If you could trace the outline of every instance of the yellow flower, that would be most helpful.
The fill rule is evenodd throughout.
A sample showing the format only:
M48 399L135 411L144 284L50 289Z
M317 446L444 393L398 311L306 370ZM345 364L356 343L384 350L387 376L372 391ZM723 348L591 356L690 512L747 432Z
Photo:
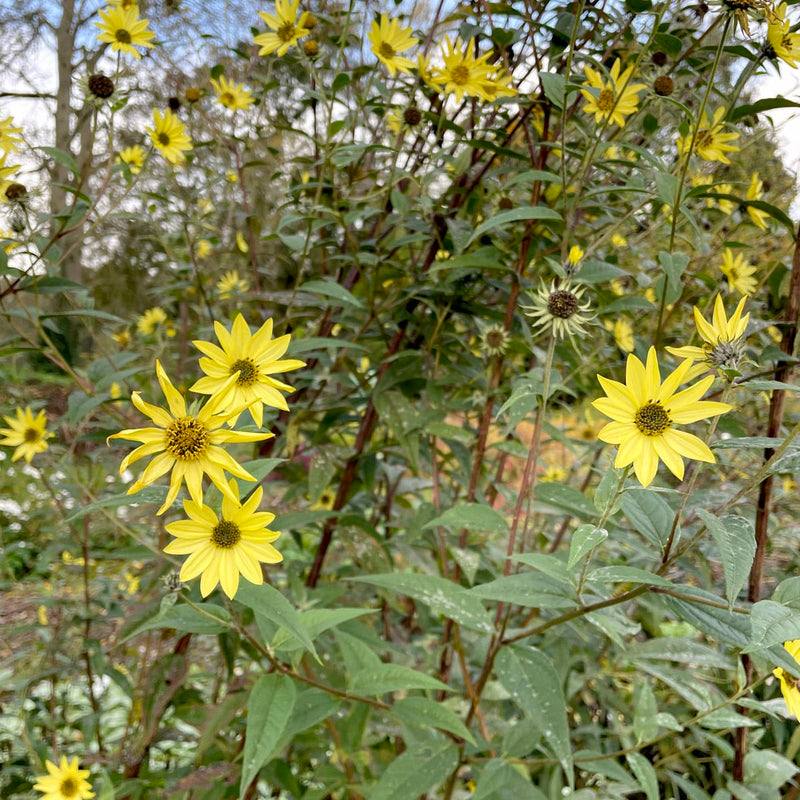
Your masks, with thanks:
M649 486L655 476L660 458L678 479L683 479L685 457L714 464L715 459L707 445L696 436L675 429L674 424L686 424L727 412L732 407L724 403L700 400L714 381L714 376L708 376L692 386L681 391L676 390L685 380L693 361L687 359L672 372L662 384L655 350L652 346L648 353L646 367L633 353L628 356L625 384L599 376L598 380L608 396L591 402L596 409L613 420L602 428L597 437L604 442L619 445L614 467L621 468L632 464L637 478L643 487Z
M222 414L222 406L237 376L232 374L227 381L221 381L221 393L209 399L196 415L187 414L185 399L173 386L160 363L156 361L157 378L169 405L169 411L143 401L139 392L133 392L131 399L136 408L151 419L157 426L137 429L126 429L107 438L137 441L143 443L124 458L120 467L120 475L133 463L146 456L154 456L139 478L128 490L128 494L133 494L172 470L167 498L156 514L161 515L172 505L184 479L191 498L201 504L203 496L202 478L206 473L223 495L237 501L225 477L226 470L236 477L252 481L256 479L218 445L233 442L253 442L272 437L272 433L252 433L221 429L231 414Z
M217 283L217 287L220 299L227 299L234 294L242 294L248 291L249 285L246 280L240 277L237 270L233 270L224 274Z
M732 214L736 206L736 205L733 201L726 199L719 199L717 202L721 212L726 215ZM726 194L730 195L734 193L733 186L729 183L723 183L715 185L714 190L719 194ZM713 199L709 199L713 205Z
M784 492L788 494L794 493L798 490L798 485L796 481L790 477L785 477L782 482L782 488Z
M415 63L411 59L398 55L417 44L419 40L411 35L412 31L411 27L401 28L399 21L395 19L390 20L388 16L381 14L379 21L373 20L370 32L368 36L371 44L371 50L387 68L392 76L398 71L408 73Z
M626 123L625 117L636 112L638 108L638 92L646 88L645 84L629 84L633 71L632 64L620 75L621 61L617 58L611 68L609 75L610 79L607 84L596 70L588 66L583 67L588 80L584 85L600 91L594 93L588 89L581 89L581 93L586 101L584 111L595 116L596 124L606 119L622 128Z
M48 449L47 439L54 435L46 430L47 421L46 412L42 409L35 418L28 405L24 410L20 408L15 409L16 419L8 416L3 417L9 427L0 429L0 433L6 438L0 439L0 444L16 448L12 457L12 462L24 457L27 463L30 463L35 455Z
M213 202L206 198L200 198L197 202L198 209L200 210L201 214L205 215L209 214L213 212L214 208Z
M528 291L528 298L532 301L532 305L522 305L525 314L532 319L532 327L549 328L557 339L569 336L586 334L584 326L591 318L587 313L590 306L589 301L582 302L584 287L574 287L567 281L557 287L553 282L549 289L542 283L536 292Z
M238 250L242 253L246 253L249 252L249 246L242 232L238 231L236 237L236 242Z
M138 175L141 171L143 167L145 158L145 152L141 146L133 145L120 151L118 155L117 162L126 164L133 175Z
M194 341L194 345L207 357L199 359L199 364L205 375L191 387L191 391L212 395L219 400L220 411L228 412L233 425L243 409L248 408L259 428L263 420L263 405L288 411L288 406L280 391L293 392L292 387L269 376L300 368L306 363L295 359L280 360L290 344L290 334L272 340L273 320L269 318L253 335L242 314L238 314L230 332L218 321L213 325L221 347L206 341Z
M255 37L254 43L260 45L258 55L266 55L276 51L278 56L283 56L292 47L297 45L299 39L310 33L310 28L304 27L307 17L306 12L298 22L297 15L299 0L275 0L275 15L259 11L259 16L273 32L266 32Z
M718 161L729 165L730 161L726 156L726 152L734 152L740 149L736 146L728 143L739 138L739 133L724 133L725 124L722 120L725 115L725 107L719 107L715 113L713 122L709 122L707 114L704 110L702 121L694 141L693 152L708 161ZM684 137L679 137L677 143L679 154L686 154L692 145L692 130Z
M775 343L780 344L783 339L783 335L780 329L776 325L772 325L768 327L767 326L766 331L769 336Z
M455 93L457 103L465 96L482 98L486 100L492 99L485 90L485 83L491 80L493 67L485 62L492 56L491 51L476 59L473 57L474 41L472 37L464 46L458 38L454 45L447 34L441 47L445 67L433 67L431 81L446 93Z
M567 471L561 467L550 465L546 469L539 477L539 481L543 483L552 482L562 483L567 479L568 475Z
M202 574L200 587L202 596L206 597L219 583L227 596L233 599L238 589L240 574L250 582L259 585L264 582L260 562L274 564L283 561L281 553L270 544L281 535L267 527L275 518L273 513L257 511L264 491L260 485L242 505L239 501L239 490L235 480L230 480L230 494L223 498L220 518L209 506L193 501L183 501L184 510L189 519L168 524L166 529L175 539L164 548L165 553L189 556L180 570L180 581L188 581Z
M577 245L573 245L570 250L568 254L568 261L571 265L576 266L581 260L585 254L583 250Z
M750 201L757 200L761 200L763 196L763 182L759 180L757 172L753 172L746 196L746 199ZM769 218L769 214L748 204L747 211L756 226L763 230L768 229L767 221Z
M101 32L98 36L99 41L111 44L112 50L125 52L133 55L137 58L142 58L135 46L152 48L151 40L155 37L155 33L148 29L148 19L139 19L138 6L124 7L120 5L98 11L102 21L93 23Z
M167 320L167 316L163 309L159 307L153 307L144 312L137 322L137 329L141 336L148 336L153 334L159 325L164 324Z
M782 3L767 14L767 38L769 46L772 50L775 57L782 60L792 68L796 68L800 59L800 33L790 33L790 21L785 18L787 3Z
M154 108L154 128L145 128L150 135L153 144L170 163L175 164L181 163L184 159L184 152L192 149L191 139L186 133L185 125L168 109L162 114Z
M9 152L16 152L19 145L23 142L22 137L18 135L22 132L22 128L14 125L13 117L10 116L0 121L0 149Z
M787 706L789 713L800 720L800 688L798 688L798 679L780 667L773 670L773 675L780 680L781 691ZM800 639L785 642L784 647L789 654L793 658L798 662L798 672L800 675Z
M123 393L121 385L115 381L110 384L109 390L109 395L112 400L117 400L122 397Z
M49 624L49 620L46 606L42 604L38 606L37 613L37 617L38 621L41 626L46 626Z
M227 170L225 174L225 180L230 183L238 183L239 179L238 173L233 170Z
M77 757L68 762L66 757L62 755L59 767L48 760L44 763L49 774L38 777L33 789L43 793L41 800L88 800L95 796L91 789L91 784L85 779L90 775L90 771L79 769Z
M627 238L620 234L613 234L611 238L611 242L613 246L619 248L627 246Z
M247 109L254 101L251 92L245 88L244 84L236 84L231 80L226 79L224 75L221 75L218 81L212 78L210 82L217 96L217 102L228 108L233 110L242 109Z
M332 510L335 502L335 493L331 488L326 488L315 503L310 506L310 510L315 511L323 510L324 511Z
M746 262L742 253L737 253L735 257L730 249L726 248L723 257L723 264L719 267L728 280L729 291L738 291L741 295L752 296L758 287L756 281L752 276L757 272L755 267Z
M702 362L707 366L700 369L700 374L707 368L737 369L744 355L744 345L743 338L749 319L750 314L742 315L747 296L741 298L732 316L728 320L721 296L717 294L711 323L707 322L697 306L694 307L694 316L697 330L704 342L703 347L687 346L678 348L666 347L668 352L683 359L688 358Z
M201 260L207 258L210 254L212 249L211 242L206 239L201 239L195 242L195 252L196 258Z
M123 348L129 345L131 341L131 336L129 330L126 328L118 333L116 333L111 335L111 338L119 344Z
M5 161L8 154L4 153L0 157L0 180L7 178L19 169L20 165L16 165L6 166Z
M616 344L623 351L629 353L633 351L635 345L632 325L628 320L621 318L614 322L607 320L604 324L607 330L613 332Z

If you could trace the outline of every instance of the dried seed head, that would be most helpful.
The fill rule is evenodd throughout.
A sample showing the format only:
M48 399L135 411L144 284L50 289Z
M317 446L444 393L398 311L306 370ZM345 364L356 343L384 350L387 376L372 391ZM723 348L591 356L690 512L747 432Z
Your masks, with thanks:
M403 113L403 120L405 124L412 127L418 124L422 118L422 112L416 107L412 106L405 109Z
M666 63L668 59L666 54L661 51L657 51L652 54L651 59L656 66L663 67Z
M188 87L185 91L185 98L187 102L192 103L197 102L200 98L200 90L195 87Z
M115 87L113 81L108 77L101 73L92 74L88 79L88 88L92 95L100 99L107 99L113 95Z
M666 97L672 95L674 91L674 81L668 76L664 75L656 78L653 85L654 90L657 95Z
M313 58L317 56L319 51L319 45L317 41L313 39L309 39L303 43L303 49L306 56Z

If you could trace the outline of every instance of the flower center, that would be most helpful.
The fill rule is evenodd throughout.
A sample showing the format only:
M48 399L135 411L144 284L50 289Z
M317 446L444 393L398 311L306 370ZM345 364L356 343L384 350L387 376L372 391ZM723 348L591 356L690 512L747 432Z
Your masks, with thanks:
M166 442L165 449L174 459L181 461L194 461L202 457L209 445L209 432L204 423L192 416L187 416L182 418L174 420L166 429Z
M385 58L390 59L394 57L396 52L392 46L386 42L381 42L378 49L380 55Z
M114 93L114 85L113 81L102 73L98 73L90 76L88 80L88 87L91 93L96 97L102 99L107 99Z
M235 104L235 98L233 94L229 92L225 92L220 96L220 101L223 105L227 105L229 106Z
M289 22L286 22L278 28L276 32L279 39L283 42L290 42L295 36L296 29L293 23Z
M709 147L713 144L713 133L708 129L700 129L697 134L695 145L696 150Z
M120 29L116 31L115 36L117 41L124 44L130 44L132 40L130 32L124 29Z
M78 784L73 777L68 777L63 780L59 788L62 795L66 798L71 798L76 796L78 792Z
M468 67L462 64L459 64L452 68L450 73L452 82L459 86L467 84L470 80L470 71Z
M613 109L615 97L614 90L610 88L604 88L599 95L596 102L598 107L601 111L608 112Z
M226 520L221 520L214 528L212 532L211 540L213 544L222 549L229 549L234 547L241 539L241 533L239 527L233 522Z
M574 315L579 309L579 303L577 297L571 292L564 290L556 290L549 295L547 302L547 307L548 311L552 316L564 319L568 319Z
M706 359L714 366L719 368L736 369L744 355L744 348L743 343L739 340L729 341L719 340L716 345L710 348Z
M164 132L162 132L157 135L158 142L164 147L168 147L170 145L171 139L169 135Z
M240 359L234 362L230 369L230 374L234 374L239 371L239 376L236 382L237 386L243 386L248 387L252 385L256 382L258 375L258 370L252 359L247 358L245 359Z
M505 343L505 334L502 330L492 329L487 332L486 337L486 342L489 347L494 348L502 347Z
M403 117L405 124L412 126L419 124L422 118L421 111L415 107L409 107L404 110Z
M660 402L649 401L636 412L634 422L641 433L647 436L660 436L672 424L667 412Z
M23 435L24 441L30 443L36 442L39 438L39 433L36 429L32 428L26 428Z

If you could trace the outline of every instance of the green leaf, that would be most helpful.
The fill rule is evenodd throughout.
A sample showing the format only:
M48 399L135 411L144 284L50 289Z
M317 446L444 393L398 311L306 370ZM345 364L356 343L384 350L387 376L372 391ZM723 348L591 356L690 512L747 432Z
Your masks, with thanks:
M399 594L404 594L427 605L433 613L442 615L465 627L485 633L491 633L493 629L492 621L478 598L473 596L470 591L442 577L410 573L386 573L376 575L360 576L351 580L378 586Z
M147 630L166 628L171 628L184 633L201 634L219 634L224 632L229 626L231 619L230 615L225 608L211 603L199 603L196 608L186 604L174 605L162 609L154 616L129 631L125 637L125 641Z
M587 580L614 583L627 583L643 585L651 585L669 588L673 587L672 583L660 576L642 569L620 565L601 567L595 569L589 573Z
M574 786L572 755L565 699L560 678L548 657L540 651L511 645L500 650L496 662L496 672L501 683L511 695L518 707L541 729L545 740L565 771L570 786Z
M508 525L503 515L486 504L476 503L463 503L449 509L424 525L423 530L440 526L450 527L457 531L462 529L484 531L500 534L508 533Z
M785 97L775 97L773 98L763 98L751 104L747 104L737 107L730 112L728 118L730 122L734 122L744 117L779 108L800 107L800 102L795 101Z
M745 647L750 635L750 621L747 616L732 613L726 609L716 607L709 603L719 603L719 598L711 593L694 587L682 586L681 593L687 596L685 599L668 596L664 598L667 604L679 617L720 642L739 648ZM692 602L691 596L696 596L698 602Z
M284 628L290 633L309 651L319 660L312 641L297 611L279 591L269 584L256 585L248 582L242 582L236 595L236 600L251 608L255 613Z
M76 176L80 175L80 170L77 163L72 155L58 148L46 146L42 146L38 148L55 161L64 167Z
M578 604L578 598L573 589L546 576L530 572L523 572L502 577L484 584L476 586L469 590L471 594L481 598L533 608L569 608Z
M332 94L336 94L339 90L343 88L349 84L351 79L350 75L347 73L338 73L335 77L332 83L331 88Z
M751 718L737 713L732 708L721 708L703 717L698 723L702 726L711 729L729 729L741 727L761 727L763 722L755 720Z
M458 750L455 744L443 738L443 741L434 746L417 749L409 749L393 760L381 776L376 787L369 793L369 800L418 800L419 796L426 793L446 780L458 764Z
M490 761L481 772L476 785L475 791L469 800L508 800L512 798L516 800L546 800L546 796L534 787L530 779L524 776L520 770L511 764L498 758Z
M512 222L521 221L538 220L561 221L561 215L546 206L525 206L496 214L478 226L472 234L466 244L470 245L487 232Z
M672 526L674 513L667 504L657 493L644 489L630 489L623 494L621 500L621 509L636 531L642 535L661 550L664 548Z
M627 763L647 797L647 800L659 800L659 785L657 776L654 768L650 762L640 753L631 753L626 756Z
M546 97L552 104L558 108L562 108L564 104L565 86L565 78L561 73L539 72L539 79L542 85Z
M396 717L409 727L420 727L425 728L432 727L447 731L463 739L471 744L476 745L474 737L461 719L452 711L440 703L425 697L414 696L401 699L393 704L392 710Z
M246 469L253 475L257 482L261 481L278 466L286 461L286 459L280 458L260 458L247 462ZM257 487L251 482L244 482L239 487L245 492L249 492Z
M655 50L660 50L672 57L679 55L683 47L682 40L678 37L667 33L659 32L654 34L653 39L653 46Z
M447 685L433 677L414 669L393 663L381 663L359 671L350 676L348 683L349 688L352 693L367 695L380 695L390 692L414 689L423 689L439 691L453 691Z
M747 784L760 784L768 786L774 789L779 789L784 783L792 778L800 769L796 764L776 752L763 750L754 750L746 754L744 764L744 779Z
M252 689L248 705L248 713L239 796L239 800L244 798L250 785L260 770L274 754L275 746L278 742L291 717L295 701L295 690L294 683L290 678L272 673L261 677Z
M107 508L111 509L129 505L148 504L163 504L167 494L167 486L147 486L132 495L122 493L99 499L74 511L66 520L67 524L74 521L101 508Z
M364 303L344 287L334 281L322 280L311 280L299 287L298 291L322 295L333 299L341 303L359 308L364 308Z
M750 640L741 652L748 653L759 651L771 646L800 638L800 612L770 600L766 600L755 603L751 608L750 617L752 631Z
M578 517L594 518L596 516L593 503L581 492L573 487L562 484L549 482L537 485L535 492L535 504L544 504L554 506Z
M698 509L697 513L713 537L721 554L725 573L726 593L729 609L733 608L735 600L748 578L756 550L755 536L753 523L737 515L728 515L718 518L703 509Z
M377 613L378 609L340 608L334 609L312 608L301 613L300 618L310 637L313 641L324 632L353 619L369 614ZM298 643L284 628L275 635L272 643L275 648L283 647L288 641L293 645Z
M634 693L634 711L633 728L638 744L656 737L659 731L657 702L649 682L638 681Z
M571 538L569 555L567 567L571 569L578 563L589 553L608 538L608 532L604 529L599 529L590 524L583 524L574 531Z

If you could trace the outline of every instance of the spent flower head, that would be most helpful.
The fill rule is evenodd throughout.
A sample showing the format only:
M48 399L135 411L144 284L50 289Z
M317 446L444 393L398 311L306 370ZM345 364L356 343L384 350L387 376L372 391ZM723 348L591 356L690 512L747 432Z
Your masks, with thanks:
M522 305L525 314L530 317L534 328L550 329L557 339L587 333L584 327L592 317L589 313L590 302L582 299L586 287L571 284L568 280L557 287L554 281L548 288L543 282L537 291L528 291L528 298L532 301L530 305Z

